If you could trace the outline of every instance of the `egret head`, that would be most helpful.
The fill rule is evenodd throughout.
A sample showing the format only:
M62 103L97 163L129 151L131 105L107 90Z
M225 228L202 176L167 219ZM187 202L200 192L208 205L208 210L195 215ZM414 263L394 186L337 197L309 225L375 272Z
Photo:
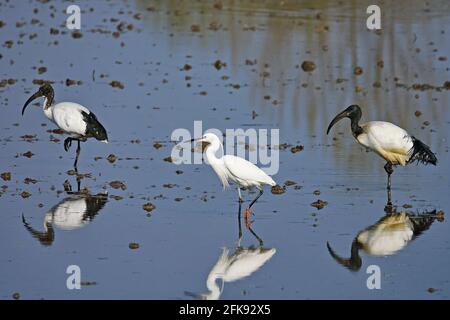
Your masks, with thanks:
M202 147L202 152L206 150L206 148L213 144L220 144L220 140L219 139L215 134L211 133L205 133L201 138L195 139L190 140L190 142L196 142L201 143Z
M47 102L45 106L45 109L49 107L53 101L54 95L54 91L52 87L49 83L46 83L41 86L40 86L39 90L30 97L26 102L23 107L22 111L22 115L23 115L27 106L34 100L40 97L45 97L47 98Z
M360 119L362 115L361 108L357 105L351 105L343 111L337 115L335 117L330 123L327 130L327 134L328 134L332 127L339 121L344 118L348 118L357 123Z

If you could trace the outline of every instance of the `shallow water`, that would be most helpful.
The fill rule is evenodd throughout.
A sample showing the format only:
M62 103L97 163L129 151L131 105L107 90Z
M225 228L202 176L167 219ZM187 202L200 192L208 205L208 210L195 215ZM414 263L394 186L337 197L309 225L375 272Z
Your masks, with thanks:
M445 1L386 2L382 8L382 32L368 31L365 26L367 2L304 1L226 2L218 9L209 2L168 1L82 2L82 37L75 40L64 26L66 3L48 2L0 2L0 56L0 79L17 79L16 83L0 87L1 110L0 173L11 172L11 181L0 180L1 223L0 228L0 299L10 299L17 291L22 299L89 299L93 298L190 299L208 293L207 280L214 282L215 271L232 259L248 270L239 269L234 277L216 277L219 290L207 296L224 299L401 299L406 298L449 299L449 228L446 219L407 217L402 210L414 215L449 210L449 90L441 89L416 90L413 84L429 84L438 88L450 79L449 60L450 5ZM238 249L238 205L235 189L223 191L213 171L205 165L176 165L163 160L172 152L171 132L179 127L193 131L194 120L203 120L203 129L251 128L280 129L280 143L305 146L301 152L280 151L280 170L273 178L281 185L291 179L301 187L287 186L284 194L274 195L268 189L256 205L252 231L264 241L262 251L257 238L246 228ZM364 120L390 120L431 146L439 160L438 166L412 166L397 168L393 176L393 199L403 223L386 230L402 236L404 247L379 256L363 248L356 250L361 260L339 260L353 268L353 272L335 261L328 251L327 241L340 258L350 258L352 243L358 233L385 217L386 177L381 159L357 146L346 122L339 123L328 137L324 131L335 114L354 102L362 106ZM82 145L79 172L91 174L80 181L80 189L88 188L90 197L72 194L77 190L76 177L69 174L76 150L63 151L63 136L46 131L54 128L38 108L29 107L23 118L20 113L23 103L38 88L33 79L53 80L57 101L76 101L90 108L107 128L110 144L90 141ZM68 265L79 265L83 284L81 290L67 290ZM376 264L381 270L381 290L368 290L366 268ZM304 60L313 60L317 67L312 73L303 72L300 66ZM121 21L134 25L116 37L112 36ZM328 203L321 211L309 205L320 198ZM157 206L149 215L142 206L149 202ZM123 181L123 189L111 188L111 181ZM119 157L112 165L105 158L111 153ZM218 71L213 64L218 59L227 65ZM66 86L66 79L82 81L80 85ZM125 88L114 88L108 83L119 80ZM357 77L352 70L359 65L364 71ZM20 138L25 135L37 135L31 142ZM66 192L63 185L67 179L73 192ZM250 263L242 259L250 255L258 257ZM129 243L139 243L139 249L129 249ZM191 32L191 25L198 25L200 32ZM60 30L58 35L50 34L50 27ZM247 201L257 195L244 192ZM28 150L35 154L30 158L23 156ZM23 190L32 195L22 199ZM36 68L47 67L41 75ZM157 141L163 145L158 149L153 146ZM193 67L183 71L186 63Z

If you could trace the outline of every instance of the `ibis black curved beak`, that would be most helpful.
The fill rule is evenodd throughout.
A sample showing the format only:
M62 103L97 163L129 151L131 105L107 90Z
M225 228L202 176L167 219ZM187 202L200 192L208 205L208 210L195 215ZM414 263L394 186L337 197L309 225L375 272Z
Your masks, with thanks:
M327 241L327 248L330 254L335 261L339 264L343 266L352 271L357 271L361 268L362 264L362 260L358 253L359 249L359 245L355 239L352 244L351 251L351 257L349 258L344 258L335 253L335 252L331 247L329 243Z
M344 118L349 117L349 112L346 110L344 110L336 116L335 117L330 123L327 129L327 134L328 136L329 132L334 125L339 121Z
M22 111L22 115L23 117L26 108L32 101L44 95L39 91L35 93L26 101L26 102L23 107Z

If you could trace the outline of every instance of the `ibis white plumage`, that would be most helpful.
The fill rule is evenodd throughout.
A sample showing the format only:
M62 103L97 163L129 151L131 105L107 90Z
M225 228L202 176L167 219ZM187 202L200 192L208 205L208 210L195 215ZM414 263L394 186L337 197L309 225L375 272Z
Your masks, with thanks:
M77 164L80 152L80 142L85 141L89 138L96 138L96 139L106 143L108 142L107 132L103 126L97 119L94 113L85 107L79 104L70 102L62 102L54 104L54 91L51 85L47 83L40 87L38 91L29 98L24 105L22 111L22 115L23 115L27 106L34 100L40 97L44 97L43 111L46 117L66 133L70 135L64 142L64 149L68 151L73 141L77 141L78 143L74 165L76 172L77 170Z
M372 121L359 125L362 114L360 107L357 105L351 105L335 117L328 126L327 135L333 126L340 120L348 117L351 121L351 130L358 143L375 152L386 161L384 168L388 175L387 189L388 191L388 206L392 206L391 195L391 175L393 172L393 167L397 165L405 166L416 161L425 164L431 164L436 165L437 161L435 154L431 151L429 147L403 129L389 122L379 121Z
M223 154L223 147L218 137L215 134L207 133L199 139L193 139L190 141L198 141L206 144L206 158L213 169L219 178L224 188L228 187L230 182L234 182L237 187L239 202L243 202L240 188L248 189L255 188L259 190L258 196L253 200L245 211L244 216L247 228L249 228L251 221L249 224L248 216L251 211L254 204L260 197L263 193L263 186L266 185L275 186L276 182L267 174L262 170L252 163L242 158L232 155L225 155L221 157L217 157L216 154L220 149Z
M351 246L350 258L344 258L340 256L332 249L331 245L327 241L327 247L330 254L336 262L352 271L358 271L362 265L362 260L358 252L362 250L368 254L374 256L387 256L392 255L403 249L407 244L429 228L435 220L441 221L435 210L417 215L405 212L389 212L376 223L359 232L354 239Z
M44 246L51 246L55 237L54 227L55 227L61 230L68 231L81 228L93 220L94 218L105 205L108 200L108 196L107 193L100 193L96 195L92 195L79 192L70 195L52 208L50 211L45 214L44 221L44 230L40 231L34 228L28 223L22 214L22 221L25 227L30 233L35 238Z

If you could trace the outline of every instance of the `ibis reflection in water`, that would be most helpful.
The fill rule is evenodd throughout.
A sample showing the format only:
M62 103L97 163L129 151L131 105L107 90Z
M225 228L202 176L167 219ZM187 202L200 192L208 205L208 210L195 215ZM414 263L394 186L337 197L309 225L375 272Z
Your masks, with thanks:
M79 229L91 222L104 206L108 200L107 193L101 193L94 195L92 195L85 191L80 191L78 179L78 189L76 192L68 191L68 196L48 211L44 216L43 231L36 229L26 220L24 215L22 215L23 224L27 231L44 246L50 246L54 242L55 236L54 227L64 231ZM66 181L65 186L69 183Z
M46 117L66 133L70 135L64 142L64 147L65 151L68 151L73 141L77 141L77 145L76 156L74 164L75 171L77 171L77 165L80 152L80 142L85 141L89 138L94 138L103 142L108 143L108 138L107 133L102 124L98 121L96 116L88 109L80 104L69 102L62 102L54 104L54 91L51 85L47 83L40 87L38 91L29 98L24 105L22 111L22 115L23 115L27 106L34 100L40 97L44 97L43 111Z
M230 250L227 248L223 248L221 254L209 273L207 278L206 285L209 292L198 295L187 292L185 294L195 298L205 300L218 300L223 291L223 289L225 282L233 282L248 277L258 270L270 260L276 252L276 248L267 248L263 246L263 241L254 231L250 226L249 230L258 242L258 246L242 247L241 244L242 237L241 216L241 204L239 203L238 225L239 227L239 237L237 242L237 246L233 253L230 255ZM222 281L221 285L218 284L218 280Z
M388 192L388 199L387 206L392 206L391 195L391 176L394 166L399 165L403 166L417 161L426 164L431 164L436 165L437 159L435 155L428 146L401 128L391 123L383 121L372 121L359 125L362 114L360 107L357 105L351 105L335 117L328 126L327 135L333 126L339 121L344 118L349 118L351 121L351 130L358 143L375 152L386 161L384 168L388 176L387 188Z
M207 133L199 139L192 139L191 142L197 141L206 145L201 151L205 150L206 158L213 169L219 178L222 184L224 189L228 187L230 182L234 182L236 185L238 193L238 200L241 204L243 200L241 193L241 188L249 189L256 188L260 191L256 197L245 210L244 214L244 218L247 228L249 228L252 222L248 220L249 213L252 213L252 207L263 194L263 186L266 185L275 186L276 184L274 180L262 170L252 163L240 157L232 155L224 155L219 157L215 154L219 151L224 154L223 146L218 137L215 134Z
M410 213L403 211L398 212L394 211L388 213L384 216L376 223L359 232L354 239L351 246L349 258L344 258L340 256L332 249L331 245L327 242L327 247L330 254L336 262L352 271L358 271L362 265L362 260L358 252L362 250L368 254L374 256L387 256L395 254L404 248L408 243L416 238L425 231L428 230L435 220L443 221L443 215L436 214L436 210L416 214Z

